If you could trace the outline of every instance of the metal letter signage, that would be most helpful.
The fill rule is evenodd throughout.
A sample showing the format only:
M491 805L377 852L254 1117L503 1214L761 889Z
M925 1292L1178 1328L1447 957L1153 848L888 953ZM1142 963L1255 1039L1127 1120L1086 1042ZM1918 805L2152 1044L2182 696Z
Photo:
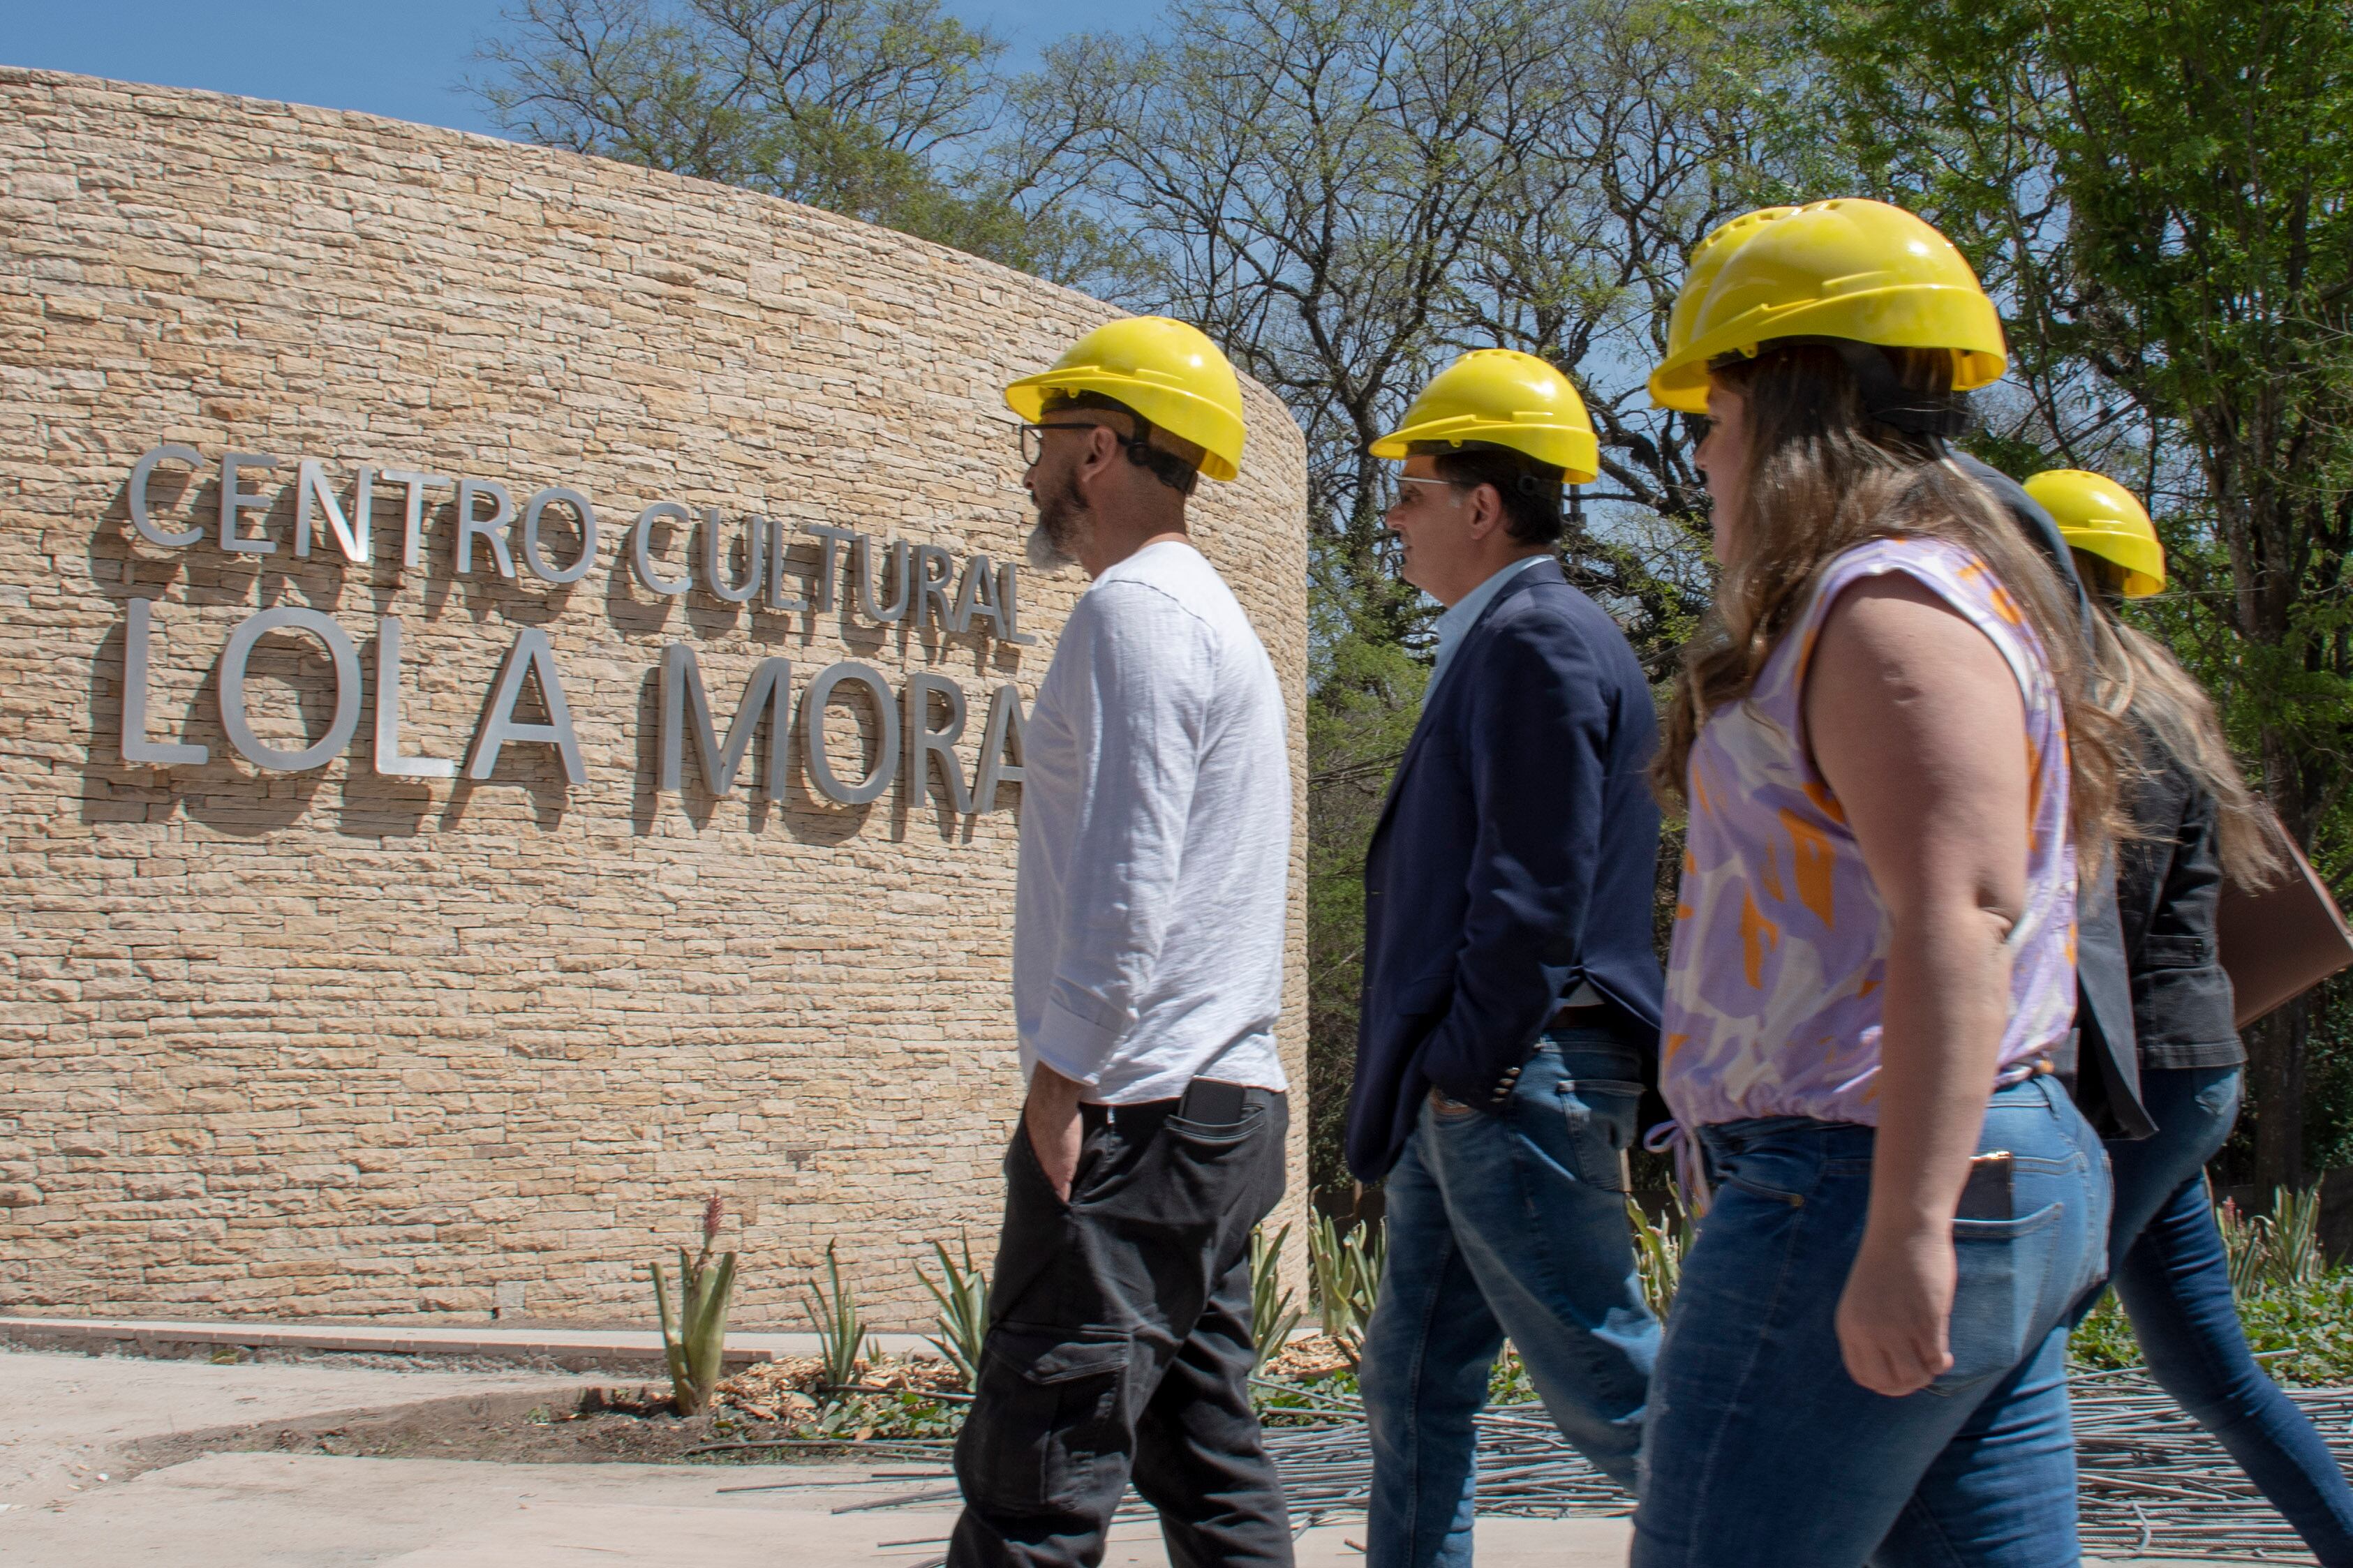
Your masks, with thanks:
M1025 775L1018 757L1023 754L1023 716L1018 688L1006 683L994 691L983 738L980 765L975 787L975 807L983 814L997 810L997 794L1000 784L1019 784Z
M423 511L424 490L429 486L447 486L454 482L445 476L410 470L383 469L380 476L385 482L403 485L406 489L404 514L402 564L405 570L419 570L424 566L423 545Z
M691 574L673 579L663 576L653 562L651 538L653 528L660 521L671 519L691 529L692 518L685 507L672 501L655 501L641 511L633 526L630 543L631 559L638 582L649 591L665 596L685 594L692 585Z
M500 575L512 579L515 574L506 535L514 515L511 495L496 481L462 479L458 483L457 515L458 529L456 571L462 575L472 572L472 544L478 537L489 546ZM487 517L479 515L480 500L486 496L492 501L492 512Z
M265 555L275 552L275 543L265 537L248 537L242 534L238 519L244 511L266 511L271 504L268 496L241 489L242 474L249 470L271 468L281 465L281 459L274 457L231 452L221 458L218 508L219 545L226 552Z
M781 656L755 658L722 738L694 647L670 642L659 664L659 729L652 752L658 793L683 793L691 749L701 788L715 798L732 796L765 725L769 734L756 787L771 801L786 797L796 752L813 794L846 806L870 804L898 782L910 811L935 803L960 816L997 811L1000 785L1020 783L1023 708L1017 686L995 685L970 774L960 752L976 698L947 672L911 668L896 693L881 670L854 659L828 665L806 687L795 723L792 661ZM139 456L123 495L130 525L147 544L177 551L211 543L234 559L279 552L264 520L286 507L298 560L329 539L343 564L370 566L376 503L398 488L401 572L425 569L428 527L438 534L433 559L458 575L489 570L559 587L579 583L600 563L599 519L584 488L540 485L519 508L501 480L382 466L373 458L338 472L330 459L227 451L216 458L219 489L205 520L189 488L209 461L195 446L161 441ZM944 545L814 523L794 527L765 513L657 499L637 513L614 574L664 599L696 595L737 614L749 605L754 637L775 638L774 616L832 615L892 627L908 658L943 656L948 637L1026 647L1037 639L1020 632L1017 566ZM228 637L216 661L220 722L234 752L269 773L317 770L351 748L364 697L361 651L340 621L322 610L284 604L248 616ZM490 780L510 744L553 745L569 785L585 786L588 776L549 631L534 624L517 628L462 768L468 780ZM333 718L318 740L293 749L268 744L254 731L248 703L248 667L260 640L275 632L301 632L324 646L335 681ZM211 748L159 737L151 708L155 602L134 596L126 605L120 753L125 764L162 768L205 766ZM459 762L405 751L403 705L411 651L401 616L376 616L370 763L378 777L423 781L458 777ZM871 710L862 773L845 780L827 746L842 687L858 688ZM544 723L516 717L527 683L535 688ZM177 489L156 483L165 464L186 471ZM436 487L454 493L435 511L427 505ZM561 595L538 599L545 614L563 609ZM281 470L276 492L260 484L271 470ZM546 538L551 508L558 514L556 540Z
M542 489L531 497L524 509L521 543L526 565L540 580L555 584L566 584L582 580L593 565L597 552L597 523L591 503L584 493L568 488L554 487ZM572 564L559 570L550 565L542 551L539 537L544 510L551 504L562 504L575 513L582 537L579 555Z
M347 746L357 727L362 687L356 650L338 622L317 611L296 606L279 606L250 616L233 631L220 658L218 692L222 722L232 746L248 760L266 771L300 772L322 767ZM281 629L304 631L317 637L329 648L336 686L334 715L324 736L309 746L291 752L269 746L259 740L250 728L245 689L248 663L254 647L264 635Z
M148 716L152 602L135 596L129 601L125 650L125 668L121 753L125 763L163 767L200 764L208 760L208 748L198 744L159 742L150 740Z
M718 742L695 654L687 644L671 644L665 651L662 669L659 790L675 793L681 789L685 732L692 732L704 783L714 796L730 795L737 772L751 745L764 709L770 718L770 752L763 792L773 800L785 795L790 723L791 662L780 656L764 659L754 668L723 747Z
M931 762L935 758L952 810L959 816L970 815L974 800L966 786L955 748L965 726L965 702L960 687L952 679L921 671L909 677L905 688L905 766L911 805L921 806L930 788ZM933 698L944 700L948 715L945 726L936 730L930 725Z
M457 769L454 760L404 755L401 751L401 703L404 670L402 622L396 617L387 616L379 619L377 677L375 691L374 769L377 774L389 777L454 778Z
M755 516L745 520L745 569L741 582L730 584L729 553L720 511L716 507L703 509L703 570L705 584L712 595L725 603L737 604L750 602L759 592L765 566L765 537L766 520Z
M204 461L195 448L176 443L164 443L153 448L139 458L132 468L126 493L130 517L139 532L151 542L168 548L184 548L199 542L206 533L199 523L181 531L165 531L153 521L149 510L149 487L157 465L164 461L182 463L193 468Z
M887 682L878 671L861 662L845 661L828 666L813 679L803 700L804 766L812 783L824 796L845 805L864 805L880 797L890 786L898 765L899 718ZM827 711L835 689L844 681L864 686L870 692L878 724L871 771L857 784L846 784L834 771L827 748Z
M358 521L356 531L343 510L335 494L325 479L323 465L316 459L303 458L299 465L296 495L295 555L303 558L310 556L314 507L323 511L329 528L348 562L364 565L370 561L372 531L368 525L373 505L372 470L363 464L356 483L353 515Z
M502 747L508 743L543 742L556 746L569 784L575 787L585 784L586 777L549 638L540 627L522 626L503 665L496 690L483 721L466 773L470 780L490 778ZM540 725L515 721L514 710L526 674L533 677L550 721Z

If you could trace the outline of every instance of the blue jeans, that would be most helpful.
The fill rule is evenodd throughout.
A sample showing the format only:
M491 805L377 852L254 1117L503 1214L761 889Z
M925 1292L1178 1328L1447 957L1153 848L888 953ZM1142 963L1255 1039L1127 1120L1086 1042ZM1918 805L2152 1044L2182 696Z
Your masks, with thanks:
M1701 1133L1718 1182L1715 1205L1686 1258L1654 1378L1632 1568L1853 1568L1867 1562L1886 1568L2073 1568L2077 1562L2075 1465L2064 1378L2067 1313L2104 1268L2109 1192L2099 1140L2056 1083L2046 1076L1998 1091L1987 1110L1978 1149L2013 1153L2013 1218L1953 1221L1959 1272L1948 1337L1955 1365L1926 1390L1896 1399L1867 1392L1846 1374L1834 1327L1834 1312L1862 1235L1871 1184L1874 1129L1792 1117L1709 1125Z
M2242 1068L2143 1068L2142 1098L2158 1131L2147 1140L2110 1143L2117 1215L2110 1247L2113 1280L2155 1380L2221 1443L2327 1568L2353 1568L2353 1493L2317 1432L2254 1362L2243 1338L2230 1285L2228 1260L2204 1181L2203 1167L2226 1141L2239 1108Z
M1508 1336L1552 1419L1588 1458L1630 1491L1635 1479L1647 1386L1661 1331L1639 1285L1627 1215L1622 1155L1635 1138L1641 1057L1602 1030L1546 1033L1501 1110L1443 1110L1426 1101L1416 1131L1386 1184L1387 1254L1377 1306L1367 1333L1361 1374L1374 1460L1367 1545L1368 1568L1466 1568L1472 1562L1475 1448L1473 1418L1486 1400L1490 1370Z

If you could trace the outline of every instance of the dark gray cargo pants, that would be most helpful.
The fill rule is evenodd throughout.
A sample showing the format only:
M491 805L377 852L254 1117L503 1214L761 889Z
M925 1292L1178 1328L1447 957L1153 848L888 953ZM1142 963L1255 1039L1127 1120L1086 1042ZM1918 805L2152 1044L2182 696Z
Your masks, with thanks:
M1171 1568L1287 1568L1293 1561L1287 1516L1246 1385L1252 1365L1250 1234L1283 1192L1287 1097L1251 1089L1240 1122L1204 1127L1175 1115L1176 1103L1085 1109L1085 1138L1069 1204L1057 1198L1018 1126L1005 1162L1008 1193L983 1367L955 1461L965 1504L946 1558L950 1568L1050 1568L1101 1563L1110 1519L1129 1483L1159 1511Z

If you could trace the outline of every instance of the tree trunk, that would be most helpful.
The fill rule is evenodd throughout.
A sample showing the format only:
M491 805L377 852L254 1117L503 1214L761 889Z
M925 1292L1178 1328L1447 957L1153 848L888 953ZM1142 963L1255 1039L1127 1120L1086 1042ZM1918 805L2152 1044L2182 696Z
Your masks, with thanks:
M2243 1037L2249 1051L2249 1082L2256 1124L2254 1184L2265 1196L2276 1186L2300 1191L2306 1184L2303 1155L2306 1050L2310 1031L2309 1006L2305 999L2297 999L2249 1028Z
M2274 1187L2301 1191L2306 1184L2304 1157L2306 1059L2312 1027L2312 995L2308 994L2282 1007L2242 1034L2249 1053L2247 1089L2256 1123L2254 1182L2266 1201ZM2306 776L2290 736L2267 725L2261 738L2263 793L2289 837L2308 854L2317 815L2302 786ZM2259 605L2262 614L2256 633L2274 645L2288 637L2288 610L2283 603Z

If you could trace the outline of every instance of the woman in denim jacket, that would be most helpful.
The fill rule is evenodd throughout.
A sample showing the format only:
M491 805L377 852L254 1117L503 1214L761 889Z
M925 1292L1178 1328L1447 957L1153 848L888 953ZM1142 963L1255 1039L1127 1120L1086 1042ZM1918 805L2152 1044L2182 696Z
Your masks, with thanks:
M2109 1192L2100 1142L2050 1070L2073 1024L2077 866L2105 856L2126 731L2090 699L2073 619L2052 571L1943 446L1965 418L1959 393L2000 376L2006 361L1997 316L1958 252L1916 216L1874 202L1838 200L1774 216L1718 260L1701 247L1650 386L1661 403L1709 416L1701 448L1723 574L1714 623L1689 649L1661 754L1661 776L1688 805L1686 850L1667 986L1662 1070L1685 1192L1715 1194L1683 1271L1652 1381L1634 1567L1846 1568L1936 1563L2069 1568L2077 1562L2073 1457L2063 1366L2069 1311L2103 1270Z

